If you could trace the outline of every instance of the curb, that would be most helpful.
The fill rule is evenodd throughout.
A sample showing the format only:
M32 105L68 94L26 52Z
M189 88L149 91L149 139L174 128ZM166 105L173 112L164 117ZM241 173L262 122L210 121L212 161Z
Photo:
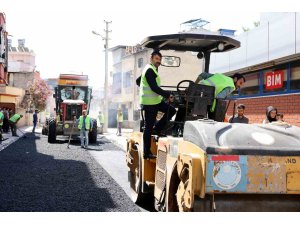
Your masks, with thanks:
M116 140L112 138L109 138L109 136L103 135L103 137L104 137L112 143L118 147L124 152L126 153L126 149L124 149L124 147L121 143Z

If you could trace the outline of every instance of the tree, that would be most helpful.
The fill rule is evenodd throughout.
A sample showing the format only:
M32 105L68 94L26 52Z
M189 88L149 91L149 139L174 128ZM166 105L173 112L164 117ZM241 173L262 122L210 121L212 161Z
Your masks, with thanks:
M23 99L21 103L21 107L25 109L32 108L37 109L40 111L44 111L46 107L46 102L48 97L51 93L51 92L48 86L44 80L40 79L37 79L32 82L29 82L28 85L27 89L26 94Z
M260 21L254 21L253 23L254 27L256 27L260 26ZM242 27L243 32L246 32L250 30L250 28L248 27Z
M260 26L260 21L255 21L257 22L253 22L255 28L256 27Z

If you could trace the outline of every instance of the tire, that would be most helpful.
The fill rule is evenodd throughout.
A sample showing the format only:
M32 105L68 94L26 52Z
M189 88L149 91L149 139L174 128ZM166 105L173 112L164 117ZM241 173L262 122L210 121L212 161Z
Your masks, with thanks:
M93 144L95 144L97 141L97 121L95 120L93 120L93 128L91 132L89 132L89 142Z
M139 148L139 146L137 143L136 145L132 147L137 149L135 150L138 151L139 158L138 156L138 162L136 163L136 167L135 172L129 171L128 174L129 172L128 176L130 185L131 198L133 202L141 206L147 202L149 197L149 195L144 193L142 193L142 165L141 167L142 161L142 153Z
M52 120L49 120L49 124L48 137L48 143L55 143L56 141L56 121L54 119L50 119Z
M42 135L48 135L48 130L46 126L44 125L42 129Z

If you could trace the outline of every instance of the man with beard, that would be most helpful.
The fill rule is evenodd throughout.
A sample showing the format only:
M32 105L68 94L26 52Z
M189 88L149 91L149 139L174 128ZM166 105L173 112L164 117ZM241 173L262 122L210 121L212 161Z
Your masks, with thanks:
M245 77L242 75L238 73L236 73L231 77L219 73L213 74L208 73L206 72L202 72L198 77L195 82L195 83L199 83L204 85L213 86L215 87L215 92L213 104L210 109L208 113L208 117L212 119L214 118L213 115L216 105L216 98L219 99L224 99L231 95L232 92L241 88L246 81ZM181 122L185 121L185 109L183 108L179 108L176 115L175 121L177 122ZM178 128L176 125L173 129L174 133L175 133Z
M245 105L241 104L240 103L237 107L236 112L237 113L233 118L232 116L229 120L229 123L243 123L247 124L249 123L249 119L244 115L245 111Z
M162 54L158 51L154 51L151 55L150 59L151 63L146 65L143 71L141 76L136 80L137 85L140 86L140 101L141 107L145 113L145 126L143 134L144 158L149 159L156 158L156 156L151 153L151 137L153 130L159 135L162 135L161 132L164 127L169 120L175 115L176 109L164 101L163 102L163 97L171 102L175 99L169 92L164 90L160 88L161 83L160 76L158 72L158 68L161 63ZM159 111L164 113L163 117L157 122L156 120L157 114Z

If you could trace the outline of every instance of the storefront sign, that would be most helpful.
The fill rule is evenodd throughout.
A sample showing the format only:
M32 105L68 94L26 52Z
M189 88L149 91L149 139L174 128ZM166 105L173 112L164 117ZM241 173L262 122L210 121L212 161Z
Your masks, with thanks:
M276 89L281 88L283 87L284 75L283 77L284 72L282 70L278 70L278 71L269 72L265 74L265 78L266 84L265 89L268 90Z

